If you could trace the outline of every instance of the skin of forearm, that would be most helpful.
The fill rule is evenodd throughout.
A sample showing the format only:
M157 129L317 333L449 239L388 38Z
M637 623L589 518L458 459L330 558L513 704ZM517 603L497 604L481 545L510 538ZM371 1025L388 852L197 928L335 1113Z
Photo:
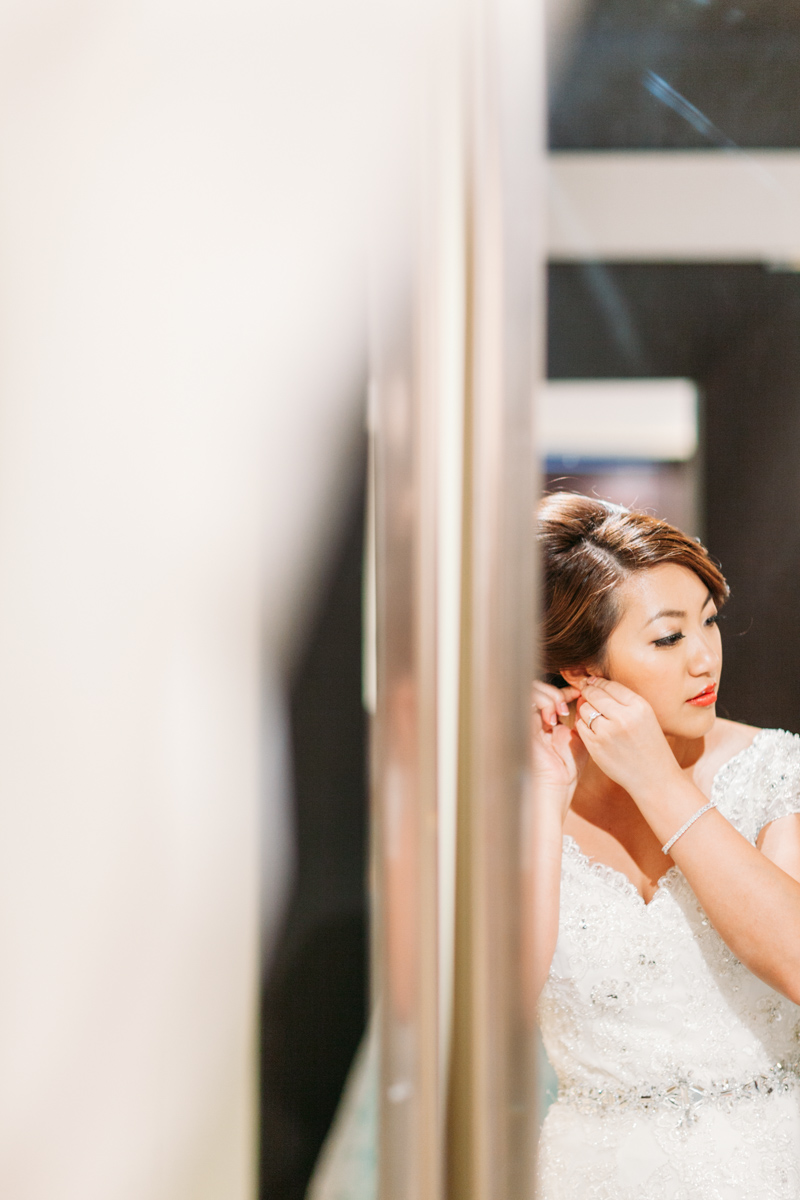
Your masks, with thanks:
M523 967L525 983L526 1006L532 1011L547 978L558 935L563 834L563 820L569 805L564 797L540 785L534 792L534 807L524 871L523 920Z
M796 1003L800 1003L800 884L750 843L717 811L712 808L689 827L673 846L670 855L686 877L712 925L739 960L758 977ZM634 797L658 839L665 843L689 817L708 802L705 796L690 782L682 778L669 789L669 795Z

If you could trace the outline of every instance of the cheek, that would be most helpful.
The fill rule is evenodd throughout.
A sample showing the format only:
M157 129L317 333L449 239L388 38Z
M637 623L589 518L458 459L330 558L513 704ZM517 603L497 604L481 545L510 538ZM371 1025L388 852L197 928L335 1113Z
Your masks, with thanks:
M676 671L670 669L670 663L662 658L654 658L652 654L629 652L622 654L610 655L608 677L619 682L649 699L651 693L662 693L670 688L670 680Z
M654 660L648 656L639 657L627 655L623 660L619 655L616 660L609 660L609 677L634 691L649 703L657 715L671 713L675 710L676 703L682 705L684 700L684 676L682 671L676 669L675 664L661 659Z

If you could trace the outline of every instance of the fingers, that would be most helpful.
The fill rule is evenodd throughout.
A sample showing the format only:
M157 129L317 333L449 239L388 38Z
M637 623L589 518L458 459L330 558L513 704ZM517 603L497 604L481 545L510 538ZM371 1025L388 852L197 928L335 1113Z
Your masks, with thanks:
M561 689L553 685L544 682L540 680L535 680L532 687L537 706L549 699L557 707L560 703L566 709L569 700L576 698L579 694L578 690L574 688Z
M551 702L545 702L539 706L534 702L533 711L534 721L539 723L539 725L549 731L558 725L559 721L559 716L556 706Z
M600 728L604 723L608 725L610 718L607 714L601 711L600 707L596 706L590 701L583 699L578 702L578 717L586 728L594 735L604 731Z
M597 736L582 717L578 717L574 726L574 732L577 733L586 748L589 749L597 743Z
M569 701L578 697L580 693L574 688L561 689L541 681L535 681L533 688L533 706L540 716L543 726L547 728L555 727L558 723L559 714L564 717L569 715Z
M594 689L590 694L587 688L578 702L578 712L584 715L584 719L588 720L586 712L590 718L592 710L610 719L614 714L616 705L614 700L600 689Z
M582 695L587 698L603 692L613 700L624 705L630 704L635 694L629 689L618 682L595 676L589 676L582 690Z
M540 683L535 683L533 690L533 702L534 708L540 717L544 727L552 729L558 722L559 710L563 711L566 707L560 696L559 690L554 687Z
M539 709L534 707L532 711L532 720L533 732L536 734L540 734L545 728L549 733L551 730L551 724L549 720L545 723L543 715Z

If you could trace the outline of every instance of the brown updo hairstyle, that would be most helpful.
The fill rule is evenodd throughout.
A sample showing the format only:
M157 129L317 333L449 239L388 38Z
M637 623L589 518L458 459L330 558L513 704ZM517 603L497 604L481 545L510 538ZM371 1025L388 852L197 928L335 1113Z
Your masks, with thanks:
M691 569L706 585L718 607L723 604L729 595L728 584L701 544L663 520L595 498L567 492L548 494L538 507L538 539L542 556L543 584L542 659L545 673L557 677L562 669L592 666L602 669L606 642L621 617L617 596L617 587L634 572L670 562Z

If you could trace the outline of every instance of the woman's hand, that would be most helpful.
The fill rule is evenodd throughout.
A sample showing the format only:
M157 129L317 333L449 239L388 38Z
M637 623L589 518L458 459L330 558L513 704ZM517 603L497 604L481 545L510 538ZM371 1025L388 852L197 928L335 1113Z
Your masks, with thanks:
M680 769L650 704L635 692L620 683L592 675L581 688L575 730L594 761L603 772L627 791L635 801L647 800L652 793L661 791L672 775L680 775Z
M533 686L532 738L534 782L538 793L543 793L560 805L562 822L571 803L581 770L588 756L580 737L566 725L559 722L559 716L569 716L569 702L579 697L580 692L572 687L561 689L537 680Z

